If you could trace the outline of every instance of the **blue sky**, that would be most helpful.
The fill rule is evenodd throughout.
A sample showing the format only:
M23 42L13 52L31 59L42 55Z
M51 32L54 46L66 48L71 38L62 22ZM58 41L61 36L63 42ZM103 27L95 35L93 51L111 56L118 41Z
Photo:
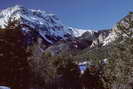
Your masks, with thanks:
M105 29L110 28L123 17L128 14L129 11L133 11L133 0L0 0L1 1L0 8L0 9L10 7L17 4L24 6L24 7L43 10L56 14L62 21L63 23L72 27L75 27L85 29Z

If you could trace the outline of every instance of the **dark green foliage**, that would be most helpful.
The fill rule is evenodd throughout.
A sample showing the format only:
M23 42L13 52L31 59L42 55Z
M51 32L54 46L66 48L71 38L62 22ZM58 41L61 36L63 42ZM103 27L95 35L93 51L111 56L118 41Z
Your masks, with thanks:
M72 56L64 54L57 56L51 56L50 53L45 53L42 57L38 66L39 66L36 72L37 75L38 73L38 77L36 77L37 80L42 81L44 82L37 82L38 86L40 86L47 89L56 89L60 88L65 89L81 89L80 82L80 71L78 66L73 60Z
M129 15L132 15L133 13L133 12L129 12Z
M8 23L11 24L7 26L6 29L0 29L0 84L3 85L11 86L12 88L13 89L28 89L30 85L30 77L31 77L30 73L31 73L27 58L28 57L27 54L25 45L24 41L24 37L20 30L20 28L15 26L16 22Z
M98 72L98 71L91 72L90 69L86 69L86 71L84 73L81 78L83 87L86 89L105 89L103 83L102 78L101 78L99 73Z
M78 65L77 65L71 61L69 59L68 62L64 65L59 66L57 70L57 74L58 73L60 77L59 78L61 87L64 89L81 89L80 78L80 71Z

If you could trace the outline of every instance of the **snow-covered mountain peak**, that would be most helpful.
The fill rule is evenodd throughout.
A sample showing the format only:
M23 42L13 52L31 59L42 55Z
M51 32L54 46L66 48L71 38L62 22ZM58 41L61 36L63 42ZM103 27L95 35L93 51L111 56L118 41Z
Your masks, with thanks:
M58 23L58 24L62 25L61 21L59 21L59 20L56 16L56 15L49 13L48 13L45 11L37 10L27 9L22 6L16 5L16 6L5 9L1 11L0 16L0 21L4 21L3 22L4 25L6 21L7 22L9 19L10 18L14 19L18 19L22 18L28 21L29 21L40 24L44 24L46 22L50 22L54 24ZM1 23L0 25L2 25Z
M14 20L14 19L20 21L21 24L25 24L34 29L36 29L39 34L46 40L47 37L45 36L51 36L55 39L53 40L57 40L57 38L64 39L66 39L66 35L71 35L72 33L59 19L55 14L52 14L45 11L38 10L34 10L25 8L22 6L16 5L16 6L5 9L0 12L0 25L3 29L4 27L9 21L9 19ZM52 43L50 40L49 42ZM48 42L48 38L47 40Z
M73 33L72 32L73 36L78 37L82 36L83 34L87 32L91 34L92 36L94 33L95 32L99 32L97 30L85 29L81 29L69 27L70 30L71 28L71 30Z

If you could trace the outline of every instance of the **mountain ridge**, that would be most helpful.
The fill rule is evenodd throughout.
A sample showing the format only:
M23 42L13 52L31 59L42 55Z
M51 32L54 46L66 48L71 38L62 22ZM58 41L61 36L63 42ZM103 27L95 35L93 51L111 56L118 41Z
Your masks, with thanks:
M35 34L39 34L36 37L37 41L41 48L44 50L48 47L58 42L58 41L65 40L71 40L71 42L75 41L75 39L80 41L76 41L79 43L83 43L81 41L85 40L88 40L89 42L89 44L85 41L85 45L87 43L89 47L94 47L98 45L104 46L105 45L109 43L109 42L105 40L109 35L110 34L112 33L111 29L107 30L92 30L88 29L88 30L83 29L79 29L70 27L63 24L58 17L54 14L49 13L45 11L38 10L28 9L22 6L18 5L12 7L10 7L6 9L0 11L0 27L3 28L9 21L9 19L14 20L18 20L20 23L22 27L21 29L26 35L28 39L28 41L32 41L33 38L36 38L33 36L33 32L35 32ZM42 47L41 45L45 45L47 47ZM91 40L92 42L92 44L90 44ZM32 42L27 42L30 43L34 43ZM80 44L81 46L84 44Z
M3 29L7 22L8 24L9 19L13 20L14 19L20 21L20 24L25 24L29 26L29 27L37 30L37 31L43 39L44 39L50 44L54 44L56 41L70 39L68 38L74 37L78 37L82 36L85 32L87 32L91 35L92 35L96 32L97 33L99 32L95 30L85 30L69 27L68 27L62 23L59 19L55 14L47 13L46 11L36 10L28 9L22 6L18 5L15 5L17 6L6 8L8 9L1 10L0 15L0 23L1 21L0 25ZM29 31L27 27L26 27L21 29L27 32ZM54 40L49 40L52 38Z

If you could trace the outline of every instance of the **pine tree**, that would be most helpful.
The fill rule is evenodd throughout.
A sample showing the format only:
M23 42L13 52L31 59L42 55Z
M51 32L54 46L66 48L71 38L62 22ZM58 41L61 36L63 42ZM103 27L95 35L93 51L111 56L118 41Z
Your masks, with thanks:
M80 71L78 65L77 65L70 60L69 59L65 65L62 65L57 69L58 73L61 77L60 76L61 84L61 85L63 89L81 89L80 78Z
M26 50L26 46L25 46L23 33L22 33L20 28L18 24L18 22L17 24L15 20L14 22L9 22L9 26L8 24L5 29L1 29L0 32L0 84L7 85L12 87L12 89L27 89L29 88L30 78L31 77L30 72L30 67L28 63L28 59L27 61L28 56Z

